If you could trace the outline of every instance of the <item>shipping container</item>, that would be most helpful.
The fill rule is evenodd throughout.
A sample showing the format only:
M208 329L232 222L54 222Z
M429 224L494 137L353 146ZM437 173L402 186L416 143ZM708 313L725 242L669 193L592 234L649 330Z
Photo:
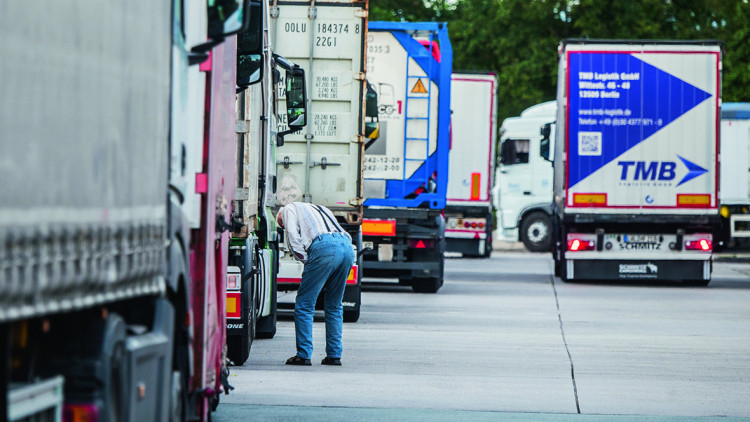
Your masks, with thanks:
M292 202L309 202L325 206L332 211L341 225L351 236L356 249L361 249L362 193L362 161L365 138L364 134L366 81L365 74L365 57L368 1L333 1L322 3L304 0L299 1L271 2L271 44L274 52L299 66L306 72L308 89L307 104L309 123L305 129L288 134L276 151L276 165L277 185L275 209ZM361 299L361 278L358 273L359 259L355 264L346 287L343 301L345 322L355 322L359 319ZM292 258L288 251L282 250L279 265L278 290L296 290L301 279L303 265ZM285 97L282 79L278 95L283 105ZM287 129L287 121L281 118L279 125L280 133ZM279 304L288 308L290 303Z

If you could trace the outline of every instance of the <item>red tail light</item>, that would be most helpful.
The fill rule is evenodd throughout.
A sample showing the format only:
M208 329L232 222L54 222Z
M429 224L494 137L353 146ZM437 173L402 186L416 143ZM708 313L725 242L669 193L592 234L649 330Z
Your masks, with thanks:
M568 251L586 251L595 249L595 242L591 240L586 240L574 239L568 241Z
M63 422L99 422L99 411L97 406L93 404L65 404L63 410Z
M476 228L477 227L477 223L476 222L472 222L471 225L472 228Z
M702 239L695 241L685 241L685 250L695 250L708 251L712 249L712 241L707 239Z
M468 228L472 225L468 222L465 222L464 225L465 228Z

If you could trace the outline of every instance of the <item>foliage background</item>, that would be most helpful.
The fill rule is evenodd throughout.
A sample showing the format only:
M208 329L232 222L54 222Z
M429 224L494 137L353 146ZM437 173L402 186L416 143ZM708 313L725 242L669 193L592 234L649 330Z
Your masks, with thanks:
M555 99L558 43L565 38L658 39L719 39L725 43L722 92L724 102L750 101L750 3L746 0L370 0L370 21L447 21L454 54L454 69L492 71L499 77L499 120L518 115L526 108L541 102Z

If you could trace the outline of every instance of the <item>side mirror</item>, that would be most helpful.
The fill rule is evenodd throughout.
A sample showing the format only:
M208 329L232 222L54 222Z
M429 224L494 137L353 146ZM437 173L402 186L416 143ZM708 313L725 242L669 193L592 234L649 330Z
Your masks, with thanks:
M305 78L305 73L303 69L297 65L292 63L280 56L274 54L274 60L277 65L286 70L285 83L285 94L287 122L288 129L277 133L276 145L279 147L284 145L284 136L297 131L306 126L307 120ZM274 79L279 79L276 73Z
M250 85L260 82L263 76L263 58L262 54L263 44L263 39L262 4L257 1L251 1L249 7L250 24L248 30L238 36L237 45L237 86L243 89Z
M208 37L212 39L222 39L228 36L242 32L246 30L250 23L250 0L208 0L208 8L207 12L208 18Z
M287 71L286 78L286 95L287 117L289 130L296 131L305 126L307 122L305 82L305 73L303 69L296 65L292 69Z
M365 137L371 140L376 140L379 136L378 98L376 90L372 85L373 84L367 83L366 103L365 112Z
M549 138L551 133L551 123L550 123L543 125L540 130L540 135L544 138Z
M551 156L551 131L552 123L547 123L540 128L540 134L542 138L540 142L540 156L547 161L552 161Z

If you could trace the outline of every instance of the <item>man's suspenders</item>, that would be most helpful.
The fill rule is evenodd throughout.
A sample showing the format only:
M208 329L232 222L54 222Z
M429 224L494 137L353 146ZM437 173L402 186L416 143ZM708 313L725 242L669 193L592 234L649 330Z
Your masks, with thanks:
M328 231L329 232L333 233L335 231L332 231L330 226L328 224L327 220L331 222L336 230L336 232L342 232L344 231L336 221L331 218L328 214L323 211L319 205L312 205L319 213Z

